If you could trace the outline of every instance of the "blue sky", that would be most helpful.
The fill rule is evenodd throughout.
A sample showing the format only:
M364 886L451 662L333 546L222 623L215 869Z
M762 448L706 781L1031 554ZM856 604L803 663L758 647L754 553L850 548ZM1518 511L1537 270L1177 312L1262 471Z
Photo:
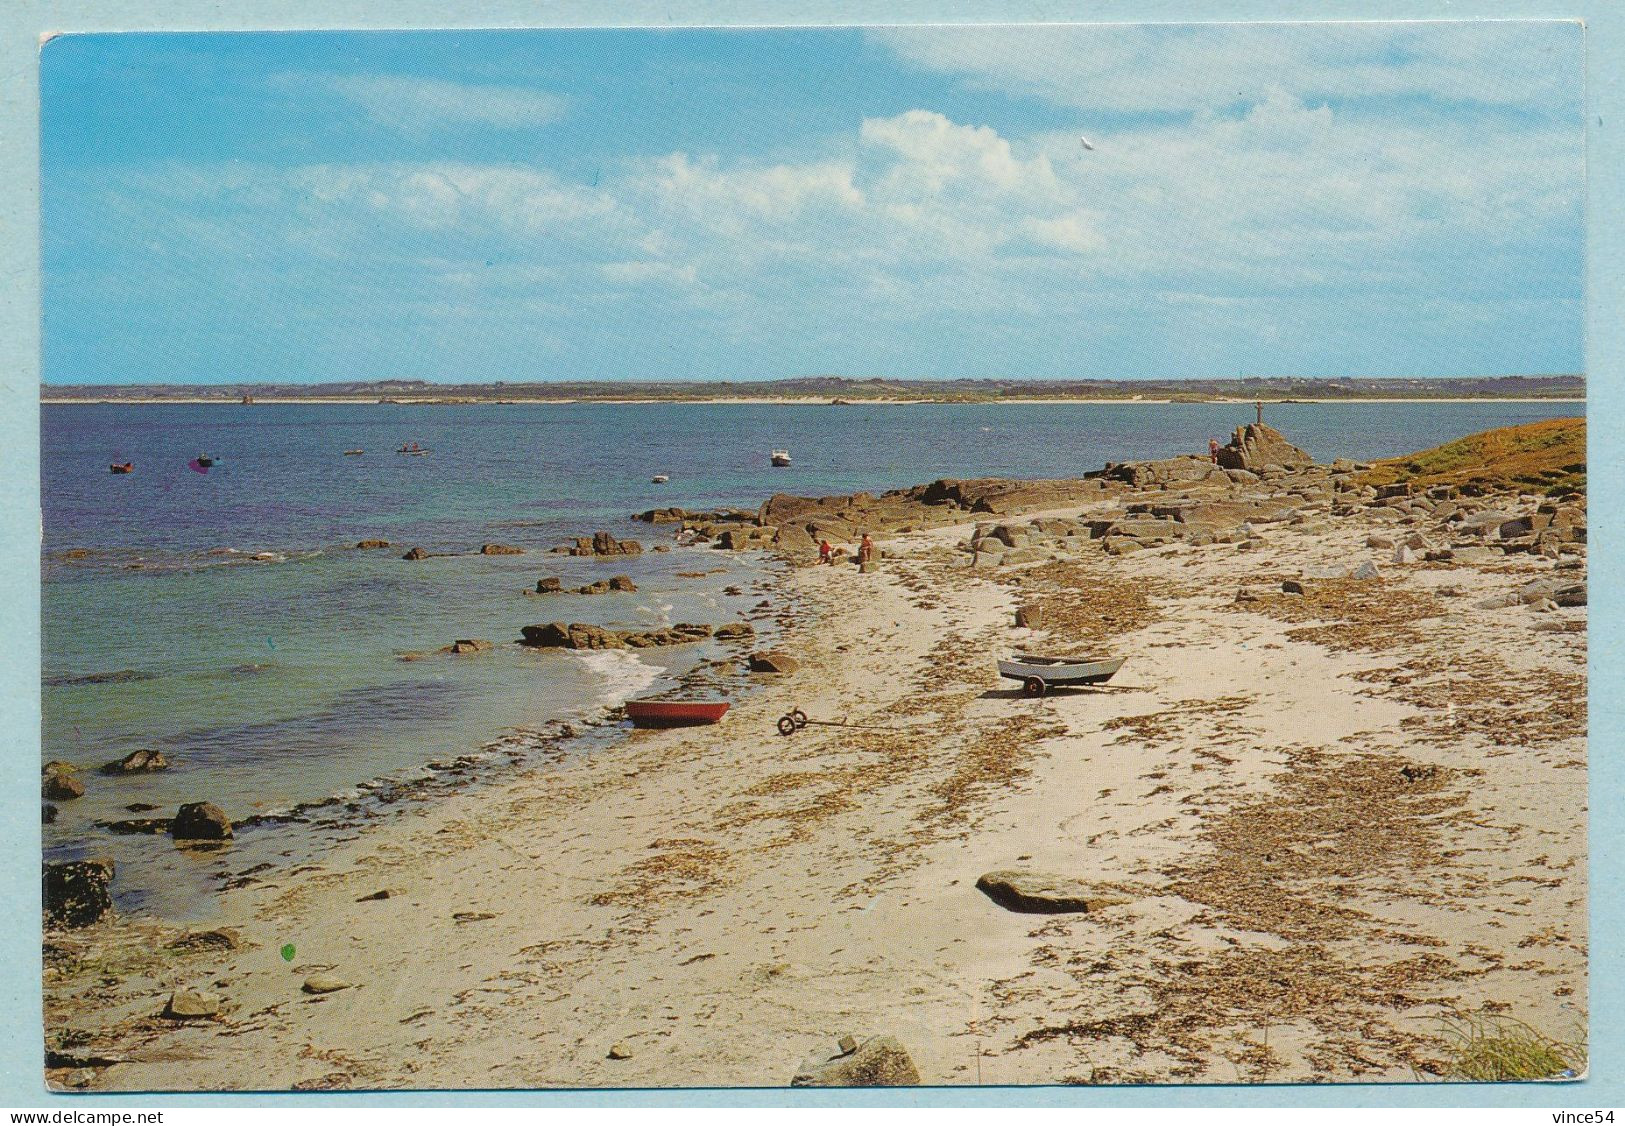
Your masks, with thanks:
M650 379L763 379L814 375L1039 378L1537 374L1581 371L1584 168L1580 28L1574 22L763 30L573 31L69 36L51 41L41 55L46 382Z

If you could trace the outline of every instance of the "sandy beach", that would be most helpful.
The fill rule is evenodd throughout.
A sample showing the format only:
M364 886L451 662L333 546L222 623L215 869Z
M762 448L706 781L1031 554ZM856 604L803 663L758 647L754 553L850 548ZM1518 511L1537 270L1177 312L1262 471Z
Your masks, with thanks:
M1453 1028L1482 1017L1514 1019L1560 1041L1586 1039L1586 608L1522 598L1533 580L1584 581L1583 551L1398 551L1413 532L1443 543L1423 506L1295 500L1296 516L1248 525L1241 536L1136 542L1061 533L992 561L966 548L992 525L1124 520L1128 505L1180 501L1191 487L1166 481L1010 515L956 514L883 536L879 568L792 566L778 595L802 609L778 645L800 668L767 676L714 728L633 733L617 746L405 809L309 867L269 871L220 897L219 919L189 928L120 918L46 936L48 1081L85 1090L780 1086L844 1035L896 1037L927 1084L1337 1082L1435 1080L1451 1069ZM1129 660L1109 685L1027 697L993 668L1010 651L1113 652ZM1087 887L1088 909L1050 915L1009 911L976 887L994 871L1026 872ZM173 991L203 989L221 1000L213 1018L179 1022L160 1015ZM793 707L846 728L812 724L786 738L774 723ZM1242 487L1263 504L1302 483L1267 477ZM1014 624L1025 606L1039 607L1038 629Z

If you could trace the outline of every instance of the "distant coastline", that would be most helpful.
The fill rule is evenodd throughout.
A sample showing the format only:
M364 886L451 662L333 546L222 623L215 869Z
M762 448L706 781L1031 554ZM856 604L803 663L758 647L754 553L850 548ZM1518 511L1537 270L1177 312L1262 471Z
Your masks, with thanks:
M126 385L41 385L41 403L324 404L365 403L381 405L520 405L536 403L693 403L767 405L909 405L925 403L1052 403L1125 404L1394 402L1417 401L1585 401L1585 378L1580 375L1473 378L1263 379L1164 381L899 380L824 378L773 380L756 383L660 381L458 384L395 380L314 384L262 383L209 386L157 383Z

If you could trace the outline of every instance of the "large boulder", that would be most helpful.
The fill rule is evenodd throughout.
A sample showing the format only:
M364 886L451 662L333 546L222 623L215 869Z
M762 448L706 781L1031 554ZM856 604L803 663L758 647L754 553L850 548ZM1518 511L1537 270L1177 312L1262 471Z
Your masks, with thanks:
M85 786L74 773L66 771L48 771L42 773L42 797L48 801L64 801L71 800L84 796Z
M1026 871L1000 870L984 874L976 881L976 887L996 903L1009 910L1022 913L1052 914L1096 911L1126 901L1089 884L1072 878Z
M872 1037L846 1051L844 1043L833 1055L820 1053L808 1059L791 1080L791 1087L874 1087L919 1085L921 1081L917 1068L900 1042L892 1036Z
M804 527L791 524L780 525L774 540L774 546L787 553L806 556L815 555L819 546L810 533Z
M748 664L749 670L754 673L786 674L796 672L800 665L796 659L781 651L774 650L754 653L750 656Z
M111 857L97 857L81 860L45 863L43 867L43 904L46 921L50 925L67 928L77 928L95 924L112 911L110 885L117 869Z
M221 809L209 802L194 802L181 805L170 825L170 834L175 840L212 841L230 839L233 834L233 825Z
M1229 444L1218 449L1218 465L1225 469L1241 469L1257 472L1270 465L1291 469L1315 464L1313 458L1306 452L1294 446L1278 431L1266 424L1255 423L1237 427Z
M1217 466L1207 457L1185 456L1154 461L1108 464L1102 472L1104 478L1123 482L1136 488L1205 481L1216 475L1222 483L1226 480Z

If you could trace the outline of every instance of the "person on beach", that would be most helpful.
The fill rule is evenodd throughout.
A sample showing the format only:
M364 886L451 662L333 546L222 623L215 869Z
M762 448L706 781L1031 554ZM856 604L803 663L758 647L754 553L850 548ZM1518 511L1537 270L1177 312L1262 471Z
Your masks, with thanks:
M858 562L860 565L868 563L872 561L874 556L874 545L869 535L866 532L862 537L858 552Z
M1210 459L1213 464L1217 464L1220 457L1218 457L1220 446L1216 438L1210 438L1209 443L1209 451Z
M819 551L819 564L832 564L832 548L827 539L820 540Z

